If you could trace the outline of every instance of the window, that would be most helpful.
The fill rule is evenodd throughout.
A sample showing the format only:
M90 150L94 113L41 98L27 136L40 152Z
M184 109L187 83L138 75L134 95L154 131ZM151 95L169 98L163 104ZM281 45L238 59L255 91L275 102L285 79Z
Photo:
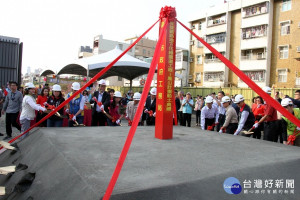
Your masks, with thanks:
M218 43L222 43L225 42L226 33L218 33L220 34L207 35L206 38L206 42L210 44Z
M256 15L263 14L268 12L269 3L267 2L260 4L249 7L243 9L243 14L242 12L243 17L248 17Z
M265 81L265 71L243 71L244 74L249 77L252 81L261 82Z
M205 63L210 63L221 62L214 54L210 53L211 54L205 54L205 61L204 59ZM224 56L225 54L225 52L219 52Z
M118 76L118 81L122 81L122 77Z
M290 34L290 21L286 21L288 22L284 22L280 23L281 29L281 35L285 35Z
M242 29L242 39L249 39L253 38L262 37L267 35L267 25L261 25L259 26L251 27Z
M287 82L287 70L285 69L279 69L278 72L278 82Z
M201 82L201 73L196 73L196 77L195 82L199 82L197 83Z
M204 81L213 82L220 82L221 80L221 83L224 79L224 72L205 72L204 79Z
M295 82L296 86L300 86L300 71L297 71L296 74L296 84Z
M198 30L201 30L202 28L202 23L200 21L198 25Z
M182 61L184 62L188 62L188 56L189 58L188 53L188 51L183 51L183 56Z
M279 49L279 53L280 59L288 59L289 50L289 46L287 45L285 46L280 46Z
M120 50L123 50L123 44L118 44Z
M143 49L143 55L146 55L146 51L147 50Z
M223 16L212 17L208 17L207 26L210 27L208 26L213 26L223 24L227 23L226 22L226 15L221 15Z
M197 64L202 64L202 55L197 55Z
M286 11L291 10L291 0L283 0L282 3L282 11Z

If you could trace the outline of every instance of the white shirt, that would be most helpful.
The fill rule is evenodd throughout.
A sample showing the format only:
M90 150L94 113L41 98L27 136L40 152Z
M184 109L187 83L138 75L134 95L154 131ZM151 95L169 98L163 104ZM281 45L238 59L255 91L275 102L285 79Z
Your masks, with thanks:
M46 109L42 107L38 104L36 104L35 100L32 96L28 95L27 95L23 98L22 107L22 111L20 116L20 120L26 119L29 120L33 120L35 116L35 110L39 111L42 110L42 111L46 110Z
M249 115L249 112L247 111L242 111L241 118L239 121L238 128L235 132L234 135L238 135L243 128L246 122Z
M210 109L206 106L203 107L201 111L201 126L202 130L205 130L205 118L211 119L215 118L215 122L218 122L219 114L217 106L216 106L213 104L211 109Z
M98 98L98 102L102 102L103 93L101 93L99 92ZM99 105L97 104L96 110L97 112L101 112Z

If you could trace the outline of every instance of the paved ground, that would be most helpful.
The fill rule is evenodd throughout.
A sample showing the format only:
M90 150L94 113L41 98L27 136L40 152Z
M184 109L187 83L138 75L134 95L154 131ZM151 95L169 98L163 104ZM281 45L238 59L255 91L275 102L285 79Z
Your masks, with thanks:
M244 137L235 137L231 135L207 131L203 131L198 128L174 127L174 136L172 140L159 140L154 138L154 126L150 127L138 127L129 152L111 199L116 200L130 200L134 199L153 200L171 200L228 199L262 199L266 200L299 199L300 191L297 186L300 180L300 173L294 173L299 169L300 151L298 147L287 146L276 143ZM11 189L28 173L36 173L35 179L29 190L22 193L17 192L10 196L9 200L26 199L41 199L45 200L72 199L99 200L104 193L115 167L128 132L130 127L89 127L67 128L46 128L34 129L31 135L18 143L20 150L12 156L8 151L0 156L1 165L8 165L22 163L28 165L28 169L15 173L9 178L0 175L0 185ZM231 195L226 193L223 187L224 180L230 177L238 178L243 188L243 180L263 179L284 179L295 179L295 194L247 194Z
M0 136L0 140L1 140L6 136L6 132L5 119L5 115L2 115L0 119L0 133L4 134L4 136ZM21 133L14 127L12 129L12 136L15 137Z

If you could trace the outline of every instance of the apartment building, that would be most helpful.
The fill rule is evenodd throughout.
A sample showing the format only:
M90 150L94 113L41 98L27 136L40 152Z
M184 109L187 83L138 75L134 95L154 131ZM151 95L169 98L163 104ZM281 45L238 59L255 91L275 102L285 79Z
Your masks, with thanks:
M300 18L296 12L300 7L300 2L296 0L233 0L216 7L211 8L201 13L194 19L190 22L192 30L226 57L236 66L261 87L275 85L278 87L295 87L300 86L300 73L298 69L300 68L300 40L298 36L300 35ZM230 86L243 87L248 86L242 81L193 36L191 36L190 45L190 63L189 84L192 86L217 87L226 87Z
M135 46L134 56L139 59L144 60L144 58L148 58L153 57L155 49L157 42L156 40L152 40L148 38L145 37L141 39ZM131 44L139 37L137 36L135 37L134 37L126 39L125 40L126 43Z

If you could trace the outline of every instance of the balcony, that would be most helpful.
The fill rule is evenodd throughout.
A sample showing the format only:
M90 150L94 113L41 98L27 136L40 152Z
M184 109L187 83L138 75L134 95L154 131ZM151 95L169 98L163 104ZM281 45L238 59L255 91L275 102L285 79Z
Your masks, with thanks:
M254 5L255 6L251 6L244 8L243 7L242 17L244 18L260 15L267 13L268 13L269 3L270 2L263 2L265 3Z
M226 24L226 15L220 15L222 16L218 15L220 16L209 17L207 21L207 27L215 26L223 24Z
M249 49L255 49L265 47L267 47L268 42L268 38L266 37L258 37L256 38L241 40L241 48L242 50Z

